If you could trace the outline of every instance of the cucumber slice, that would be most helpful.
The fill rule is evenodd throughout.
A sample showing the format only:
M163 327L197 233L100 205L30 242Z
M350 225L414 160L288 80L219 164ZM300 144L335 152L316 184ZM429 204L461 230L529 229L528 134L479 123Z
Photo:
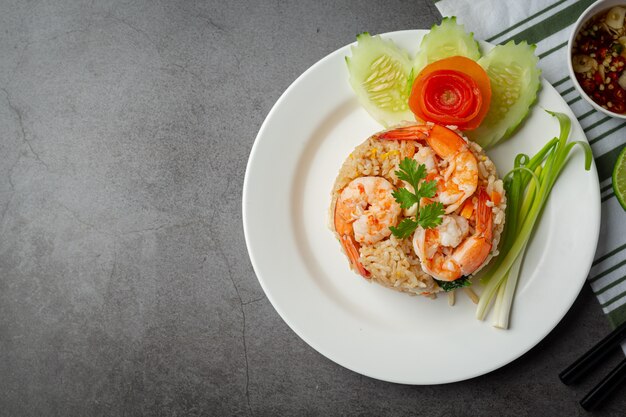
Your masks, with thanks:
M411 62L407 53L399 48L390 40L383 39L379 36L371 36L367 33L363 33L357 36L357 45L351 47L352 57L345 57L350 77L350 83L361 104L378 122L387 127L397 124L403 121L414 121L415 118L408 106L408 99L413 79Z
M522 42L518 44L511 41L506 44L496 46L477 62L486 70L491 82L492 94L490 108L485 118L479 127L471 131L465 132L468 137L479 144L484 148L488 148L509 137L527 115L531 106L535 102L540 85L541 70L537 66L538 58L534 53L536 46Z
M416 56L413 63L414 72L416 75L427 65L435 61L454 56L463 56L477 61L481 56L478 42L474 38L472 32L468 33L465 31L464 26L456 23L456 17L452 17L445 17L439 25L434 25L428 34L424 36L421 42L419 51Z

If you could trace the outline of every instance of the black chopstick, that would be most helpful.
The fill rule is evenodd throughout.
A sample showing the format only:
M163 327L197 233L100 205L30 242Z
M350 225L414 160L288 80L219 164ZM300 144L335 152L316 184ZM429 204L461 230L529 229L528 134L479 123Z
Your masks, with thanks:
M626 336L626 321L619 326L615 328L612 332L599 342L572 364L559 374L559 377L564 384L569 385L577 381L582 377L602 359L608 355Z
M602 402L608 396L626 379L626 357L597 385L580 401L580 404L585 410L590 411L596 409Z

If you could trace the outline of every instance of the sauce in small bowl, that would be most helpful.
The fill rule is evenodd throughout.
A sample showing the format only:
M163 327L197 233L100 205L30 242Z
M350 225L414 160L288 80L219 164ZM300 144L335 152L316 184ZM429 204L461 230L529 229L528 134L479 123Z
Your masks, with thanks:
M587 9L579 19L569 44L570 58L569 67L572 80L583 96L595 108L607 114L615 117L626 118L626 0L622 2L616 1L598 1Z

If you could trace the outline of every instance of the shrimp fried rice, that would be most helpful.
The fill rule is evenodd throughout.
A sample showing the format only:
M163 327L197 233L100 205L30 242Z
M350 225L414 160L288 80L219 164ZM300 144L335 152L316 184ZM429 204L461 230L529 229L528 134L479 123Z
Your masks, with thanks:
M419 258L416 254L412 238L400 239L389 233L387 236L375 242L360 243L357 247L358 253L352 254L365 271L361 270L350 261L350 266L365 277L386 287L415 295L433 296L442 290L433 277L424 271ZM380 132L370 137L354 149L344 162L338 174L332 190L330 212L331 219L336 215L337 204L342 192L353 180L363 177L380 177L386 179L396 190L407 185L396 176L400 162L405 158L413 158L420 148L428 146L421 140L394 140L380 139ZM475 272L484 267L497 252L498 243L504 226L505 218L506 199L504 195L503 182L498 178L495 166L478 144L467 140L461 133L454 130L466 142L468 150L476 157L478 176L478 187L482 187L488 195L500 194L501 200L487 201L487 206L491 209L492 229L492 246L485 260ZM341 243L342 239L335 223L331 220L331 228ZM406 217L406 210L402 210L396 224ZM350 251L342 244L342 249L351 260ZM438 161L442 170L446 170L446 161ZM463 205L451 214L459 214ZM476 201L476 196L468 198Z

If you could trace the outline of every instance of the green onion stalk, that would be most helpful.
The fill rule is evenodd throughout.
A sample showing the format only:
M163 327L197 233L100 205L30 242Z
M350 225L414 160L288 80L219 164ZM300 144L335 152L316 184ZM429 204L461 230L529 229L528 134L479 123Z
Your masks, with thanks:
M568 156L573 147L578 145L583 148L585 155L585 170L591 170L592 154L589 144L583 141L568 142L572 122L566 114L546 111L558 119L560 130L559 138L554 137L532 158L525 154L518 154L514 163L514 167L504 178L504 186L507 197L506 222L499 251L500 255L483 271L479 275L484 287L476 312L477 319L484 320L495 297L494 309L495 311L494 326L504 329L508 328L511 307L525 252L536 223L540 216L552 189L567 161Z

